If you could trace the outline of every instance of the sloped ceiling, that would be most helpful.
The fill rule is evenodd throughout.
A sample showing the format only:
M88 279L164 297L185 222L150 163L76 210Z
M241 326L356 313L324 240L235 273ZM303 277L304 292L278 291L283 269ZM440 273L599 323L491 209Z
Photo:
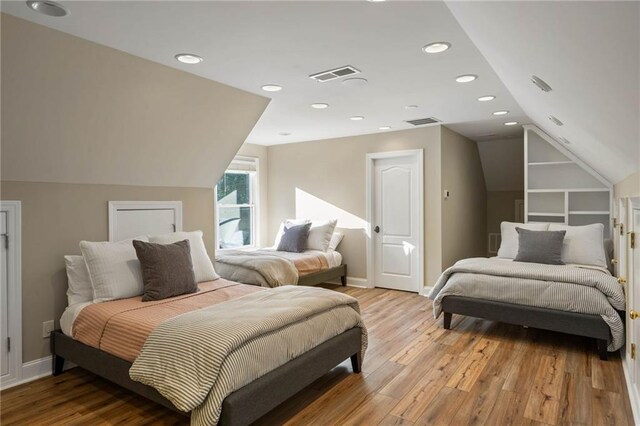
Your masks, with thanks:
M450 10L530 119L554 138L564 137L570 141L568 148L614 184L640 169L640 71L639 67L640 33L640 4L633 2L519 2L446 2ZM543 79L554 89L546 94L529 81L532 74ZM552 114L563 122L564 126L557 126L548 119Z

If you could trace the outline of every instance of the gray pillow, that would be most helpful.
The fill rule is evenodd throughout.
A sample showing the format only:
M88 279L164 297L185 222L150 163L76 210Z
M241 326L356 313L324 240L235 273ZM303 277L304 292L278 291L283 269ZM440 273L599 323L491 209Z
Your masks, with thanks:
M198 289L195 278L191 256L189 239L170 244L164 244L150 243L134 240L133 243L142 271L144 290L142 297L143 302L163 299L184 294L195 293Z
M307 224L289 226L284 228L284 232L277 248L278 251L295 252L299 253L304 251L306 247L310 229L311 227L311 223L305 223Z
M519 242L519 249L514 261L556 265L564 265L561 254L566 231L533 231L517 227Z

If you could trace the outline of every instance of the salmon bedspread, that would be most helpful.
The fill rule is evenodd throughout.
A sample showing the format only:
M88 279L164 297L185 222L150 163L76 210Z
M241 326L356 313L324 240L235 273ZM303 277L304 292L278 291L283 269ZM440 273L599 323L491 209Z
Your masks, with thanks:
M89 346L102 350L132 363L138 356L151 332L160 324L170 318L263 290L264 288L242 284L226 280L221 278L215 281L199 283L199 292L158 301L142 302L140 296L90 305L83 309L73 323L72 334L73 338Z

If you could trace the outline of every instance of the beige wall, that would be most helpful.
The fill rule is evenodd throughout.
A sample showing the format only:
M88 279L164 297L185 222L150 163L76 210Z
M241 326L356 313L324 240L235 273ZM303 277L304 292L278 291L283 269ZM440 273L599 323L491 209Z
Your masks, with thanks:
M268 99L165 66L7 15L1 14L2 149L1 180L192 187L213 187L265 109Z
M483 167L487 190L490 191L500 191L523 190L524 186L524 139L522 135L521 137L515 138L503 139L478 142L478 147Z
M48 339L42 339L42 322L52 320L58 321L67 303L66 296L67 283L63 256L67 254L80 254L78 243L82 240L104 241L108 239L107 201L121 200L148 201L183 201L183 229L188 230L202 229L208 251L213 254L214 225L213 216L213 189L81 184L68 184L1 181L0 192L3 200L18 200L22 202L22 236L23 358L25 362L46 356L49 352Z
M337 217L345 237L339 248L349 269L349 277L366 278L366 236L364 230L366 223L366 153L423 148L425 169L425 245L426 257L425 266L427 283L434 283L441 271L441 215L440 126L419 129L273 146L269 146L269 237L272 242L282 219L297 217Z
M478 150L477 144L443 126L441 139L442 147L442 189L450 192L449 198L442 201L442 268L446 269L460 259L473 257L484 256L486 252L486 189L483 170Z
M107 200L183 200L184 230L203 229L207 247L213 256L214 220L213 188L266 107L267 99L13 17L1 14L1 98L2 118L1 141L1 199L22 201L23 348L25 362L48 355L48 340L42 339L42 321L58 320L66 303L66 283L63 255L78 253L79 240L107 240Z
M524 190L518 191L487 191L487 233L500 233L500 225L502 221L514 222L516 218L515 211L515 200L524 200ZM488 246L484 249L488 252ZM495 256L494 252L491 256Z
M622 181L615 184L614 187L614 197L617 198L631 197L636 196L640 196L640 172L636 172L628 177Z
M258 169L259 200L258 205L259 240L258 244L263 247L272 245L273 240L269 238L268 221L268 147L266 146L244 143L237 154L239 155L257 158L259 160Z

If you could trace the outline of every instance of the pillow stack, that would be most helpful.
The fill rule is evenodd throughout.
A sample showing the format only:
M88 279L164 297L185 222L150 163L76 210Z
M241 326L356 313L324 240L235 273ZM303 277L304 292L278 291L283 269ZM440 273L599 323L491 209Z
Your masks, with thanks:
M502 222L501 227L502 241L497 257L515 260L547 264L569 264L607 268L607 258L604 245L604 225L599 223L582 226L574 226L552 223L535 223L523 224L507 222Z
M307 250L316 250L325 252L329 250L335 250L342 239L343 235L339 233L333 234L337 223L337 219L325 220L314 220L314 221L303 219L289 219L280 224L280 228L276 236L274 247L280 250L280 244L286 230L296 226L308 224L310 225L306 242L302 251ZM289 250L281 250L284 251L291 251Z
M192 232L180 232L148 237L144 236L117 242L94 242L84 241L80 243L81 256L64 256L68 279L68 289L67 293L69 306L79 303L93 302L98 303L113 300L141 296L143 301L161 299L197 291L197 283L215 280L219 278L207 253L200 230Z

